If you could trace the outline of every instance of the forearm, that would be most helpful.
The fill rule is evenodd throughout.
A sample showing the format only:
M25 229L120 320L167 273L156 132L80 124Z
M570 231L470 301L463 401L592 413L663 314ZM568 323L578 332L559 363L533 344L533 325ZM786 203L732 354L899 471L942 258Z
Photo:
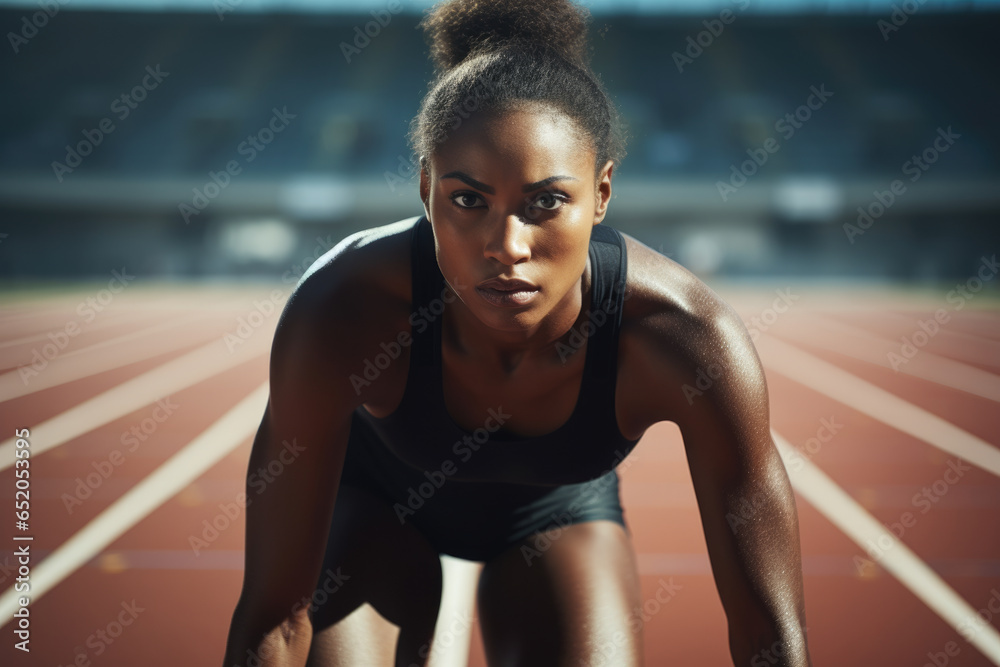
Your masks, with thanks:
M768 476L767 483L728 494L724 501L725 532L714 530L717 557L713 559L719 591L728 617L731 656L738 667L769 667L773 666L806 667L810 665L807 646L798 526L793 494L786 473L782 469Z
M729 622L729 643L733 664L738 667L811 667L806 638L806 629L803 623L784 624L773 619L762 619L759 625L742 618Z
M738 313L722 301L710 299L700 318L694 318L682 337L666 337L664 349L685 349L684 356L659 363L667 380L662 388L668 406L663 415L680 426L705 534L715 582L728 620L731 657L737 667L810 666L806 638L801 559L795 500L788 475L771 435L769 420L770 410L764 371L749 334ZM720 369L693 391L678 391L678 378L693 378L713 367Z
M276 625L269 623L270 629L253 629L254 623L249 621L247 612L238 605L229 630L223 667L305 667L312 641L312 626L306 614L292 615Z

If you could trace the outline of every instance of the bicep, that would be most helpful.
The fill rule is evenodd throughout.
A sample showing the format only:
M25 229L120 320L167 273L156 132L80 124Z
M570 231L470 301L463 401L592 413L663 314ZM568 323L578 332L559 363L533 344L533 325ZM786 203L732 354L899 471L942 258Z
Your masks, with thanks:
M698 391L677 421L682 435L714 574L728 612L740 611L740 617L761 615L768 604L768 569L794 565L796 550L790 548L790 540L797 539L797 522L793 496L784 465L771 437L767 388L762 366L743 324L731 311L702 339L705 347L695 353L691 373L703 369L701 384L691 384Z
M703 484L738 484L742 480L766 475L776 461L781 463L770 435L769 402L767 385L762 366L745 327L732 310L727 308L707 325L688 354L681 372L683 403L676 410L676 421L682 433L693 476L698 477Z

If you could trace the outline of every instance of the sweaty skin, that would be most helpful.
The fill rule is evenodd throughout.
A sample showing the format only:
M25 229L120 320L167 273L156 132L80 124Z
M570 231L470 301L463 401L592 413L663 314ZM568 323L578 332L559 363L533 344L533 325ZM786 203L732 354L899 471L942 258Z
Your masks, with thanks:
M453 420L470 431L488 408L501 404L511 416L502 430L525 437L551 432L568 420L579 392L585 354L574 354L564 361L557 351L583 320L589 299L590 273L587 251L591 226L603 222L611 197L612 161L596 172L594 151L563 114L529 105L502 115L473 115L423 164L419 192L435 233L437 257L444 278L459 297L442 315L444 402ZM671 420L681 429L718 591L727 616L733 663L808 666L797 516L790 483L770 435L767 386L758 357L740 317L699 279L678 264L624 233L628 251L627 287L620 340L615 412L622 435L636 439L655 423ZM372 383L359 389L348 379L383 350L378 345L410 330L411 290L409 233L411 219L351 235L317 261L300 281L281 318L272 348L270 401L252 450L251 471L280 451L282 439L295 437L307 448L296 463L247 509L247 559L243 592L233 618L225 665L238 664L263 634L270 656L263 665L305 665L312 631L306 615L287 611L311 592L318 577L334 503L352 411L360 405L379 418L391 413L403 398L409 359L408 346ZM495 277L527 279L539 289L527 306L500 309L476 292L477 283ZM694 395L684 387L702 386L711 368L711 384ZM742 518L731 527L726 515Z

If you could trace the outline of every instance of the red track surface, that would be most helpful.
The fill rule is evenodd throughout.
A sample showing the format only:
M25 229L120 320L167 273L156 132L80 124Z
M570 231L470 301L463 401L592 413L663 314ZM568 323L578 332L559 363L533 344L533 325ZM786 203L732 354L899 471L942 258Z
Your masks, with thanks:
M226 633L242 578L243 518L241 514L196 556L188 541L242 491L251 442L247 437L232 452L30 605L31 654L14 651L14 624L4 617L0 663L7 665L65 665L218 667L222 662ZM820 378L810 387L771 371L765 358L774 430L800 448L829 420L840 426L833 438L805 456L887 526L909 511L917 518L901 539L975 609L1000 606L1000 478L979 468L970 469L924 513L912 496L941 478L955 457L831 399L820 392ZM647 613L644 632L647 665L728 665L726 621L711 574L682 444L676 427L666 423L653 427L620 469L624 504L639 556ZM133 452L124 451L121 436L153 415L154 403L31 458L31 568L223 415L267 379L267 346L277 320L275 311L251 336L265 342L260 355L168 397L177 407ZM924 665L954 642L959 654L947 658L947 665L969 666L994 664L884 569L854 565L865 552L800 496L798 500L810 645L815 665ZM4 441L18 428L31 428L97 394L233 331L272 287L133 288L125 290L74 337L59 356L198 311L205 317L192 326L201 342L109 370L96 363L88 376L0 403ZM939 293L919 296L870 291L840 292L803 288L795 305L770 325L764 336L774 336L894 394L996 446L1000 444L1000 419L996 402L813 346L808 334L815 313L898 342L938 308L952 308ZM64 330L67 321L85 322L75 308L99 287L70 294L5 297L0 313L0 372L16 371L48 342L44 334ZM995 299L983 293L950 319L922 350L1000 375L1000 315ZM747 321L765 311L774 299L772 288L720 290ZM0 547L0 591L12 587L16 576L13 512L6 509ZM68 508L64 499L117 448L124 458L90 496ZM109 643L98 636L134 601L134 621ZM13 511L15 474L10 466L0 472L0 499ZM662 581L681 586L670 601L660 605L653 596ZM485 666L476 622L468 665ZM174 335L168 331L149 335L148 345L154 353ZM1000 628L1000 614L991 614L991 626Z

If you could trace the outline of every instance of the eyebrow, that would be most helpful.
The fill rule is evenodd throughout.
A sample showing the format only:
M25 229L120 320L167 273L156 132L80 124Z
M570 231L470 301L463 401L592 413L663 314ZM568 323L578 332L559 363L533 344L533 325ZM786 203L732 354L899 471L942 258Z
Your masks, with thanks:
M491 186L485 184L472 178L463 172L459 171L452 171L441 176L439 180L443 180L449 178L454 178L460 180L473 187L481 190L490 194L495 194L495 189ZM530 192L546 186L554 182L562 180L579 180L574 177L566 175L555 175L534 183L527 184L521 187L523 192Z

